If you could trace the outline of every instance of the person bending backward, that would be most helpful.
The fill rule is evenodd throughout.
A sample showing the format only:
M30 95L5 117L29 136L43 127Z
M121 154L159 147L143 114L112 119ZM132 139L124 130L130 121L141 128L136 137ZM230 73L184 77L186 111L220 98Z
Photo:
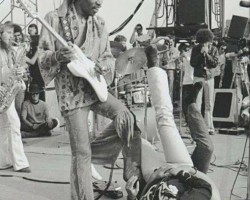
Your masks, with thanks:
M72 42L82 49L84 54L96 63L95 69L99 74L111 73L114 68L114 59L111 54L108 36L104 20L95 14L102 7L103 0L64 0L61 6L55 11L50 12L45 16L45 20L68 42L69 46L63 47L47 30L43 28L40 35L39 46L41 50L39 57L39 64L42 76L47 85L55 77L55 85L60 109L66 123L67 129L69 132L72 155L71 176L70 180L71 184L71 200L94 200L91 173L91 156L92 162L101 164L106 163L111 160L110 156L114 154L117 156L119 152L118 146L123 146L124 164L124 179L127 180L133 175L140 176L140 150L140 131L134 128L134 117L126 107L118 100L110 94L105 102L99 101L94 91L89 83L83 78L75 77L68 69L66 65L70 60L74 59L74 51L72 47ZM102 115L114 121L105 129L101 135L105 142L99 143L95 141L98 147L99 151L94 148L91 149L88 128L88 115L90 110ZM68 29L69 32L63 31Z
M146 53L149 67L147 75L150 90L152 97L152 104L155 108L156 114L157 125L161 139L162 145L164 149L164 154L165 158L155 151L151 144L142 139L142 162L141 164L143 177L147 183L146 186L139 191L140 182L136 176L132 176L126 183L126 189L128 194L127 199L130 200L134 200L138 198L140 200L164 200L168 199L187 200L220 200L220 196L218 190L213 182L203 173L194 169L193 164L175 125L172 112L172 105L169 93L165 91L168 84L167 75L158 65L157 52L156 46L150 46L146 48ZM188 108L188 116L192 122L193 130L194 131L208 132L204 121L199 111L197 110L195 102L197 94L201 88L201 84L197 82L192 89L192 94L187 98Z
M15 106L15 101L14 99L10 106L6 112L0 114L0 169L4 169L9 168L13 166L14 171L21 172L30 172L29 163L26 156L24 152L23 144L21 139L20 126L20 120L17 113ZM13 34L14 28L12 23L9 22L4 24L0 25L0 95L2 96L6 95L6 89L3 85L8 82L9 77L13 76L13 70L15 70L18 76L21 76L25 70L24 68L20 67L17 69L20 60L17 60L16 51L13 50L11 44L12 46ZM26 87L23 81L20 86L23 91Z

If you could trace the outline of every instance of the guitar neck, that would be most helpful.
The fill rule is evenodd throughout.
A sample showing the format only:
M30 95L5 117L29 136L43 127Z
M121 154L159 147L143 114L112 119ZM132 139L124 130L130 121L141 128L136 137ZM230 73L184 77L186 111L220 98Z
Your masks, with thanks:
M58 34L45 20L39 17L37 17L37 20L51 33L59 42L59 43L65 47L69 46L68 45L66 41L61 37L62 36Z

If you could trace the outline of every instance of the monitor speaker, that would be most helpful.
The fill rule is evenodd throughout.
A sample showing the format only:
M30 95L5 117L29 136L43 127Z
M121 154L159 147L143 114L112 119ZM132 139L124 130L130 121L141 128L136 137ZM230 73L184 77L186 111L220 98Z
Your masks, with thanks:
M237 95L236 90L237 89L215 89L214 102L213 117L213 121L216 122L228 122L237 123L242 100L242 95Z
M179 2L177 6L177 23L181 25L185 25L202 24L206 23L206 13L207 8L206 4L207 0L179 0Z
M228 33L228 37L238 39L243 38L247 38L249 34L250 24L250 22L248 18L239 16L233 15L229 28Z

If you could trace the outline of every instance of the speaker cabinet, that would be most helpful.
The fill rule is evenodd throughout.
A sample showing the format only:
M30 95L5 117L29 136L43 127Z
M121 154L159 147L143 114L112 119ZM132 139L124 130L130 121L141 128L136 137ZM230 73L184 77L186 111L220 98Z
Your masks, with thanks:
M207 2L209 1L205 0L179 0L179 2L177 6L177 23L180 25L185 25L204 24L208 24L208 19L206 19L206 15L208 7Z
M238 39L243 38L247 38L249 34L250 24L249 24L250 22L248 18L239 16L233 15L229 28L228 33L228 37Z
M218 122L228 122L237 123L238 121L238 116L239 116L242 99L242 95L240 94L239 93L237 96L236 89L215 89L214 102L213 117L213 121Z

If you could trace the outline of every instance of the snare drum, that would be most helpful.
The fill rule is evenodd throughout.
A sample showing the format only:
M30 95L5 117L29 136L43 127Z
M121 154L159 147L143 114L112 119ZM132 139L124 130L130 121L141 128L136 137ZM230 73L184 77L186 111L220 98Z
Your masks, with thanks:
M126 104L130 107L135 104L137 105L141 104L141 105L145 103L145 86L146 88L147 93L146 95L147 103L150 103L150 95L148 86L147 86L144 84L139 84L135 85L131 85L131 87L130 88L126 90L126 97L128 104Z
M144 104L145 102L145 88L143 87L139 87L132 90L132 100L134 101L131 101L135 104ZM147 87L146 91L147 89L146 94L146 100L148 104L150 102L149 95L149 91Z

